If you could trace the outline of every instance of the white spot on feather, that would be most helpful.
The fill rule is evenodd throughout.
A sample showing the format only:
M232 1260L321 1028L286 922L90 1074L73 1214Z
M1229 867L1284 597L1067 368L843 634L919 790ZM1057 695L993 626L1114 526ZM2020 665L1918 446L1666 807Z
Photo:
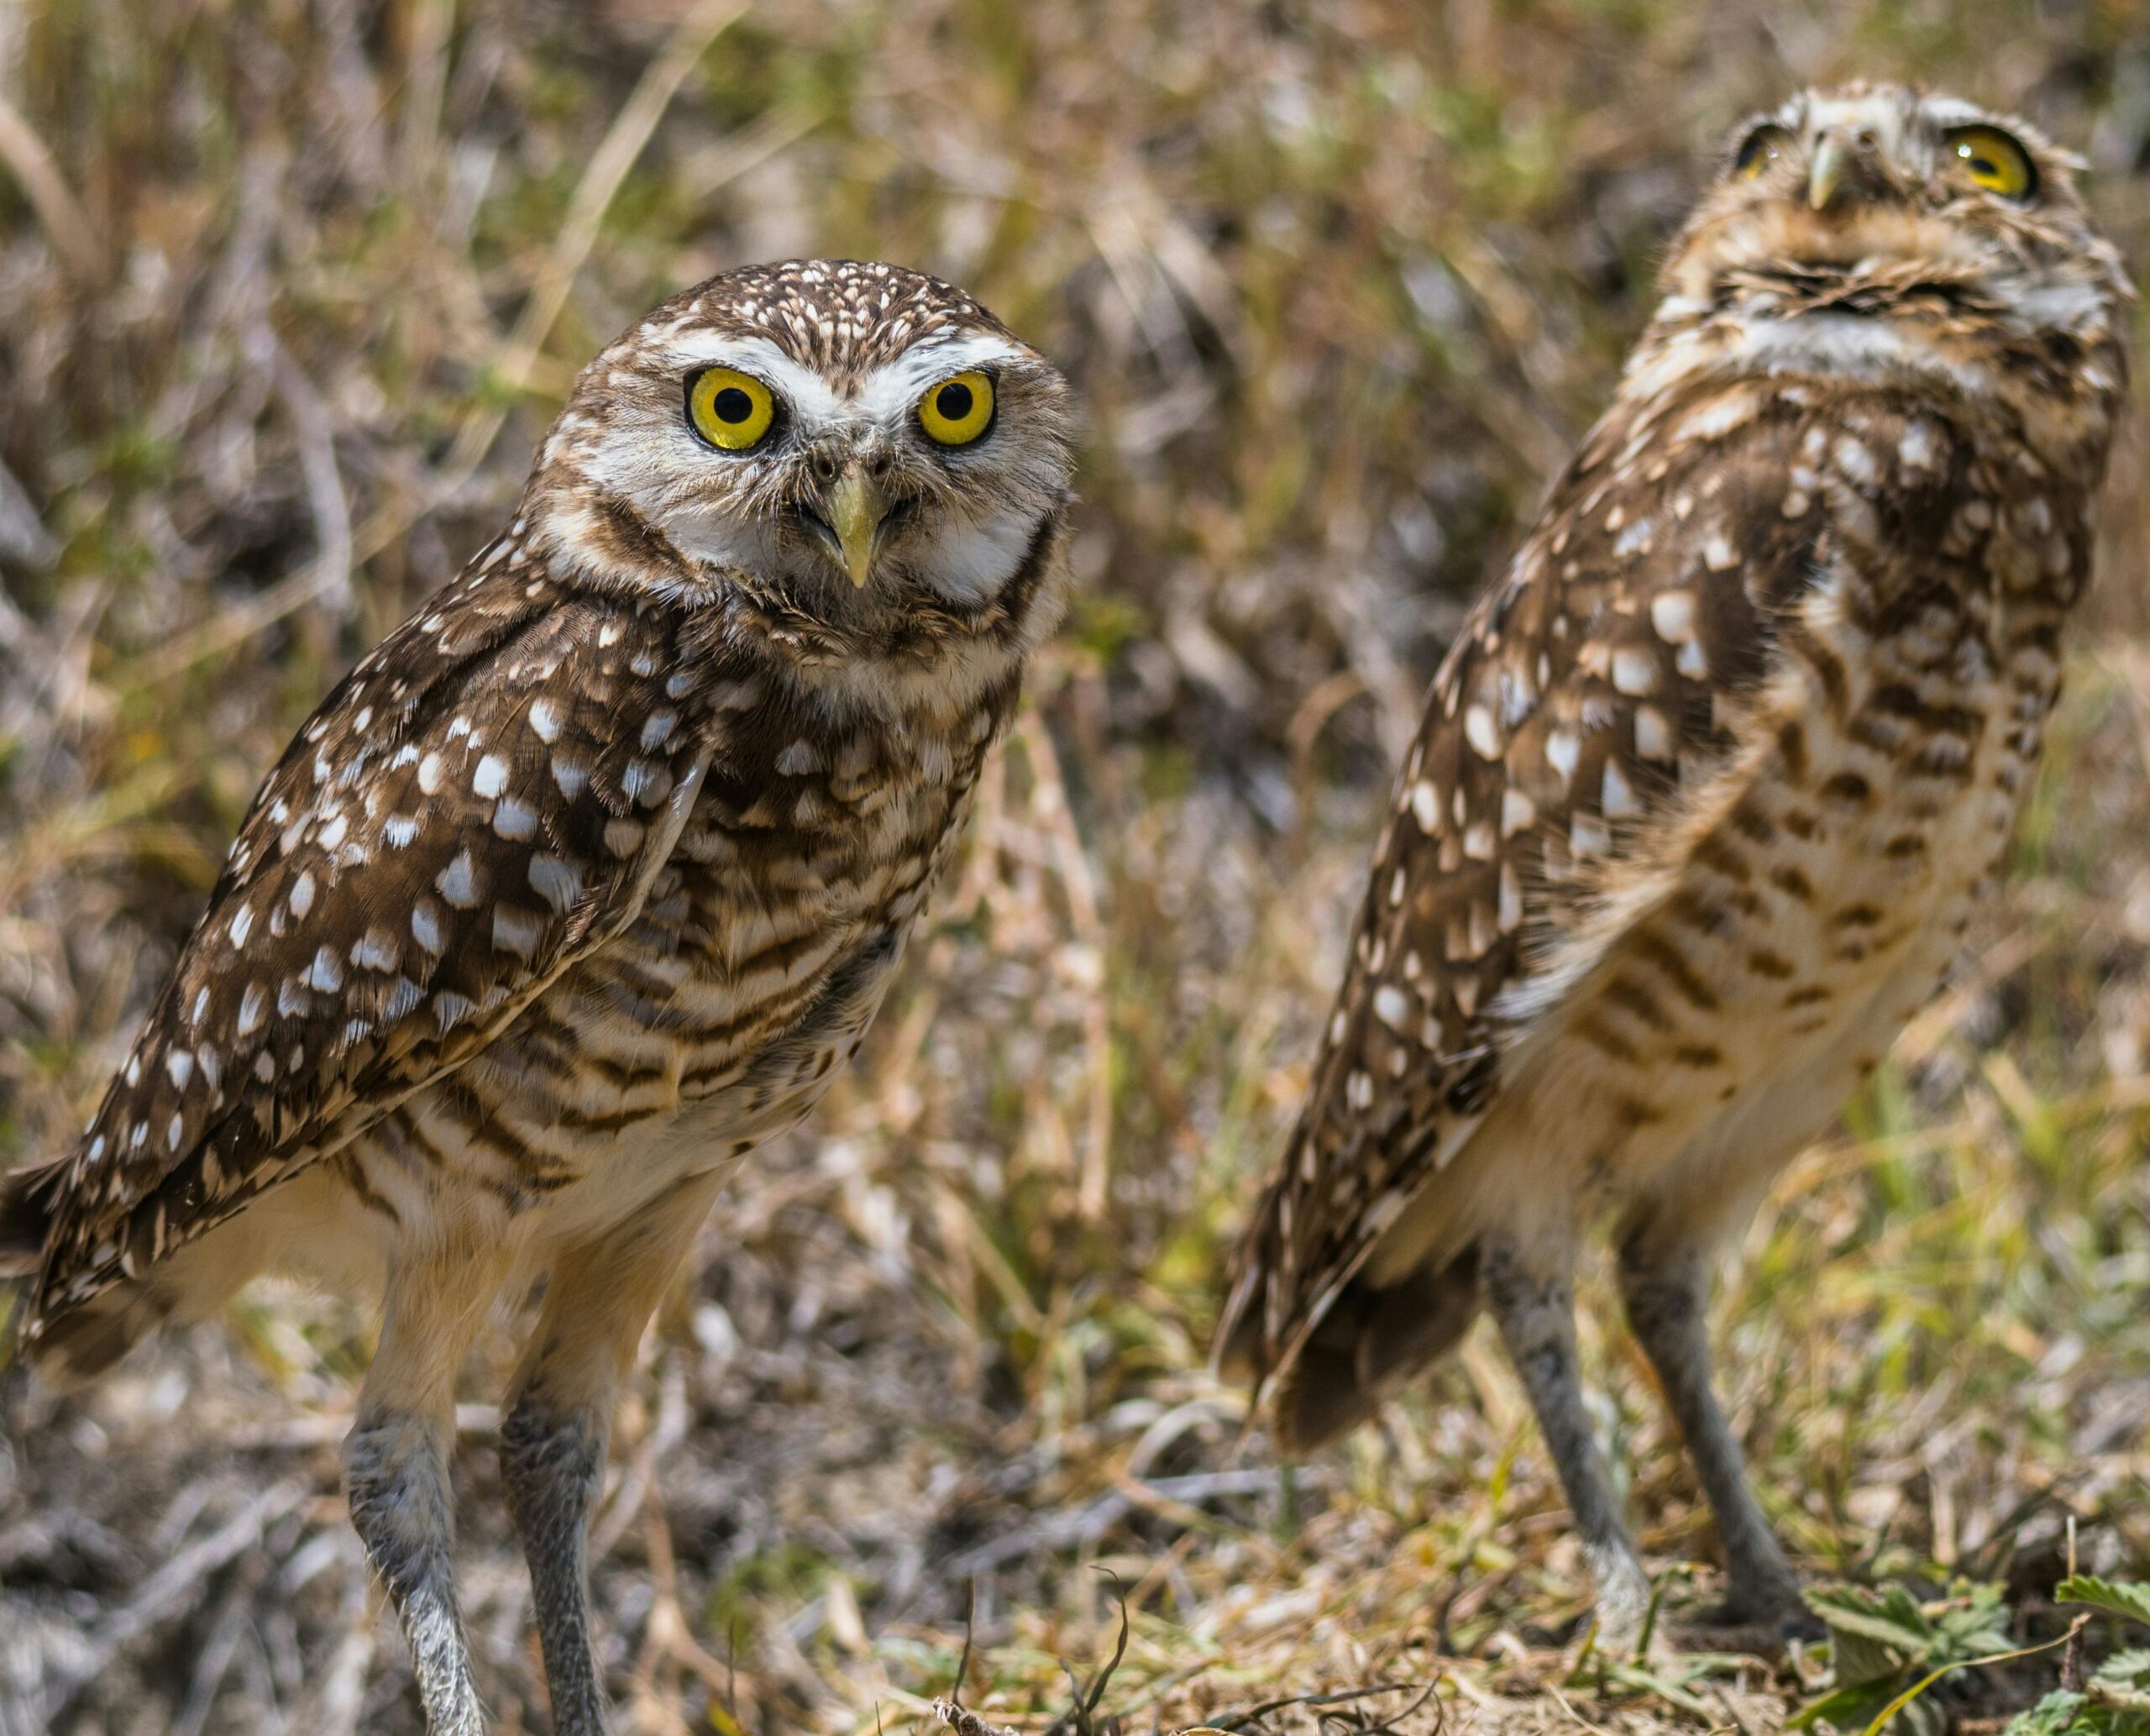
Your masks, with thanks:
M534 809L512 797L504 797L496 803L491 822L492 829L501 838L511 841L524 841L534 837L538 828L538 816Z
M569 800L574 800L586 785L590 773L588 763L564 753L557 753L552 758L550 768L553 778L563 797Z
M1677 589L1658 592L1651 600L1650 612L1653 627L1661 639L1672 645L1684 645L1694 637L1694 601L1690 593Z
M1438 790L1429 780L1420 779L1411 787L1408 801L1421 830L1429 836L1437 836L1441 829L1441 814Z
M564 912L579 894L582 888L582 874L574 865L548 853L540 852L532 855L527 871L528 882L555 912Z
M1614 649L1612 659L1612 683L1617 691L1630 696L1644 696L1654 692L1657 685L1659 668L1656 656L1644 648L1624 646Z
M1544 750L1548 764L1562 779L1564 785L1571 781L1579 762L1580 740L1571 730L1556 728L1547 734Z
M400 959L400 950L391 933L376 925L370 928L352 947L350 956L353 963L363 968L382 972L395 968Z
M410 926L414 938L427 952L438 956L443 951L444 940L439 914L429 899L421 899L413 909L410 920Z
M1473 705L1466 709L1465 717L1465 734L1471 745L1482 758L1490 761L1500 758L1502 747L1496 721L1491 710L1481 705Z
M494 910L491 932L495 947L514 954L527 962L532 958L543 934L543 919L536 913L501 904Z
M1675 758L1670 727L1664 713L1654 705L1644 705L1637 708L1633 723L1635 751L1639 758L1656 763L1669 763Z
M436 888L450 905L459 909L473 909L478 901L475 868L469 850L465 848L459 852L435 879Z

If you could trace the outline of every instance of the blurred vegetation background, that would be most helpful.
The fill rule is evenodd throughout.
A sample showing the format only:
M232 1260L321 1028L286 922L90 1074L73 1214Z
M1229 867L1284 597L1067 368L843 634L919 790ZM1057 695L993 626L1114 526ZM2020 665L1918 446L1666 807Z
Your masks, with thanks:
M874 1041L810 1126L742 1175L648 1347L596 1539L604 1646L635 1730L912 1728L953 1678L973 1580L978 1646L968 1697L1033 1729L1066 1702L1055 1660L1109 1647L1101 1566L1125 1584L1135 1631L1111 1702L1143 1730L1292 1694L1440 1678L1414 1730L1461 1696L1490 1723L1772 1726L1800 1682L1749 1667L1698 1688L1599 1682L1577 1712L1544 1670L1587 1587L1518 1390L1484 1342L1327 1461L1282 1477L1200 1367L1230 1230L1294 1109L1392 759L1449 632L1598 406L1651 302L1654 265L1736 119L1808 81L1914 77L2027 113L2090 160L2094 204L2129 260L2150 260L2150 18L2126 0L1922 0L1681 6L1658 0L0 0L0 1165L58 1150L81 1124L194 915L260 774L331 680L496 529L576 369L672 289L741 261L812 253L896 259L959 280L1069 370L1085 410L1078 601ZM2150 613L2141 432L2116 454L2102 574L2015 882L1954 988L1757 1222L1723 1324L1739 1419L1780 1519L1816 1574L2001 1579L2027 1635L2069 1554L2109 1572L2149 1563L2150 1247L2141 1138L2150 1122ZM407 1674L341 1516L334 1458L370 1324L335 1301L269 1291L81 1397L0 1392L0 1733L416 1730ZM507 1320L472 1378L459 1475L469 1608L503 1728L546 1728L521 1575L494 1489L488 1404L515 1344ZM1654 1560L1707 1562L1714 1546L1630 1345L1586 1332Z

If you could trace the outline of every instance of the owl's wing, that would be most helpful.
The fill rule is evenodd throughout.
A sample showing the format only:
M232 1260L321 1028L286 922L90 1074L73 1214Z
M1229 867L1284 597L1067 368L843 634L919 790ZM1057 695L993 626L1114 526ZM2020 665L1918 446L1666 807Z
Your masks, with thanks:
M1240 1379L1271 1381L1279 1437L1288 1448L1316 1445L1369 1413L1385 1385L1447 1346L1475 1314L1475 1277L1468 1269L1411 1273L1406 1295L1359 1280L1370 1251L1406 1209L1439 1211L1439 1173L1503 1086L1503 1060L1532 1018L1529 994L1557 936L1574 930L1609 863L1632 856L1731 747L1727 721L1766 678L1775 636L1792 627L1789 607L1813 582L1827 515L1796 485L1812 424L1796 392L1715 385L1660 402L1647 419L1617 405L1557 484L1503 581L1482 598L1440 670L1378 846L1348 968L1300 1119L1242 1243L1216 1344L1219 1369Z
M627 925L675 840L714 751L711 685L692 648L688 611L558 584L501 544L356 666L304 726L256 796L201 921L77 1148L62 1159L6 1178L0 1216L17 1267L38 1277L28 1334L229 1216L252 1198L338 1146L421 1087L468 1062L570 962Z

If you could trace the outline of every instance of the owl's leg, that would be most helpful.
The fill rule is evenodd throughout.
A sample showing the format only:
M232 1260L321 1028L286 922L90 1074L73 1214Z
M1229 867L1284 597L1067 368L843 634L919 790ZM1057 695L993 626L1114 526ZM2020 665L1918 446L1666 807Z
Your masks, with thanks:
M497 1249L459 1243L398 1256L393 1264L380 1343L362 1391L357 1419L343 1449L349 1510L371 1564L385 1584L406 1633L429 1731L435 1736L482 1736L484 1720L456 1601L452 1555L454 1518L448 1465L454 1439L454 1390L456 1374L504 1277L506 1260Z
M587 1517L602 1484L614 1398L620 1382L632 1366L641 1335L706 1214L721 1177L712 1175L684 1182L608 1235L570 1251L554 1265L538 1324L518 1371L501 1429L501 1457L505 1493L527 1557L557 1736L602 1736L607 1712L591 1649L587 1576Z
M1624 1239L1618 1265L1627 1314L1639 1340L1656 1371L1716 1520L1728 1570L1729 1595L1716 1624L1773 1626L1786 1633L1808 1631L1816 1626L1799 1591L1796 1576L1753 1493L1741 1451L1712 1389L1706 1306L1710 1287L1707 1250L1688 1237L1664 1243L1644 1232Z
M1616 1644L1633 1641L1644 1626L1650 1597L1649 1581L1623 1523L1607 1464L1593 1435L1580 1377L1574 1324L1571 1237L1539 1236L1523 1240L1488 1240L1483 1249L1481 1269L1488 1305L1533 1407L1569 1502L1593 1578L1602 1631Z

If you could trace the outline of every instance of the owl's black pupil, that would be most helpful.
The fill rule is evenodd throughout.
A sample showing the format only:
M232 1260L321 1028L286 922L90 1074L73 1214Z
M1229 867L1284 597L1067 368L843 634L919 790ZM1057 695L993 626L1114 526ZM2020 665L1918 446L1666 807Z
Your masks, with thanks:
M973 406L973 393L969 386L958 381L942 385L936 396L936 405L939 413L948 421L960 422L970 414Z
M717 393L712 401L712 410L718 420L727 424L737 424L747 421L753 413L753 401L746 391L737 387L725 387Z

